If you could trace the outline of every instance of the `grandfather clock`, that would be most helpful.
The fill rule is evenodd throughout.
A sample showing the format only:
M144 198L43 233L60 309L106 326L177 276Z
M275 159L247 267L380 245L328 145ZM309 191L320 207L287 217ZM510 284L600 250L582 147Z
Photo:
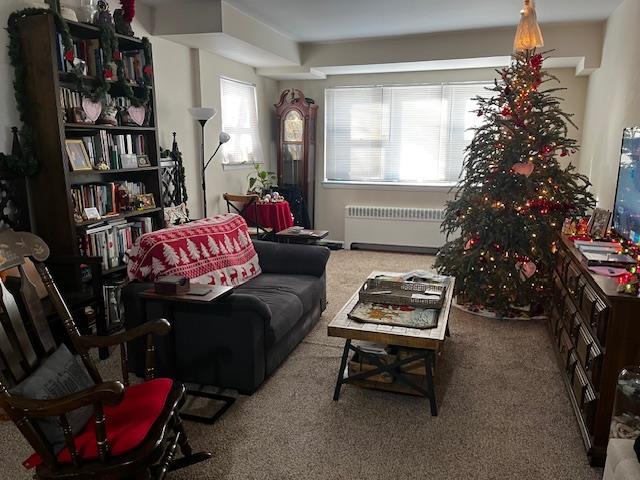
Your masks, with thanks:
M296 223L307 228L312 228L314 221L315 160L316 122L318 106L311 99L305 98L303 92L297 89L287 89L282 92L279 103L275 105L278 125L277 171L279 189L291 204L293 213L296 218Z

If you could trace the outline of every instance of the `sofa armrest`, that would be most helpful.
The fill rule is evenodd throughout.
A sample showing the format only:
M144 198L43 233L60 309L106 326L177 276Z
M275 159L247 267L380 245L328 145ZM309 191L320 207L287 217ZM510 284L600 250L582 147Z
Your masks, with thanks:
M320 278L324 275L325 269L330 253L329 249L325 247L307 245L285 244L255 240L253 244L258 255L261 268L264 273L293 274L310 275L315 276Z

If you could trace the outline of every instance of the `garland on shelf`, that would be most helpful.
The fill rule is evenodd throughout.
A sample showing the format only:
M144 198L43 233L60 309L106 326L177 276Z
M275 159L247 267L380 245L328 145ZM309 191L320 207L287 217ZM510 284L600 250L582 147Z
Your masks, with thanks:
M0 162L15 173L30 176L38 171L38 163L33 152L33 131L27 120L26 75L18 26L20 20L28 17L40 15L52 15L57 31L61 34L64 51L64 59L73 66L75 57L73 51L73 40L67 22L55 9L26 8L12 13L9 17L7 28L9 39L9 59L14 71L14 94L21 124L19 135L23 148L22 157L0 153ZM145 82L142 99L137 97L132 87L126 80L122 55L118 47L118 40L113 24L100 27L100 43L105 59L112 59L116 66L117 84L122 89L123 95L136 107L145 106L149 103L153 71L150 41L146 38L141 39L145 57L145 64L143 68ZM94 102L101 102L105 100L111 86L108 81L113 78L113 71L106 67L102 76L98 75L98 88L90 89L84 85L81 73L74 68L69 75L81 94Z

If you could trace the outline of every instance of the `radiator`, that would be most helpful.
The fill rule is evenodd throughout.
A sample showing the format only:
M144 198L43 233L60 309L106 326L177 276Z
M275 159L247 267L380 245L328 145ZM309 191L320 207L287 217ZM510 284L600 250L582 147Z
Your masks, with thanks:
M445 244L445 236L439 231L444 215L444 209L401 207L359 206L350 205L345 207L345 236L344 249L351 249L353 244L359 243L363 244L414 247L423 247L437 249Z

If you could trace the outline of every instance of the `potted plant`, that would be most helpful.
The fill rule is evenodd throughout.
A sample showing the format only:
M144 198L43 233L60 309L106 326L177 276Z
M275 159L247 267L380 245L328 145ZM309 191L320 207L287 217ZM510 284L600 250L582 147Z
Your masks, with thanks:
M254 164L255 172L252 172L248 175L249 181L248 193L253 194L257 194L261 197L271 192L274 186L276 186L276 174L273 172L267 171L262 168L261 164Z

